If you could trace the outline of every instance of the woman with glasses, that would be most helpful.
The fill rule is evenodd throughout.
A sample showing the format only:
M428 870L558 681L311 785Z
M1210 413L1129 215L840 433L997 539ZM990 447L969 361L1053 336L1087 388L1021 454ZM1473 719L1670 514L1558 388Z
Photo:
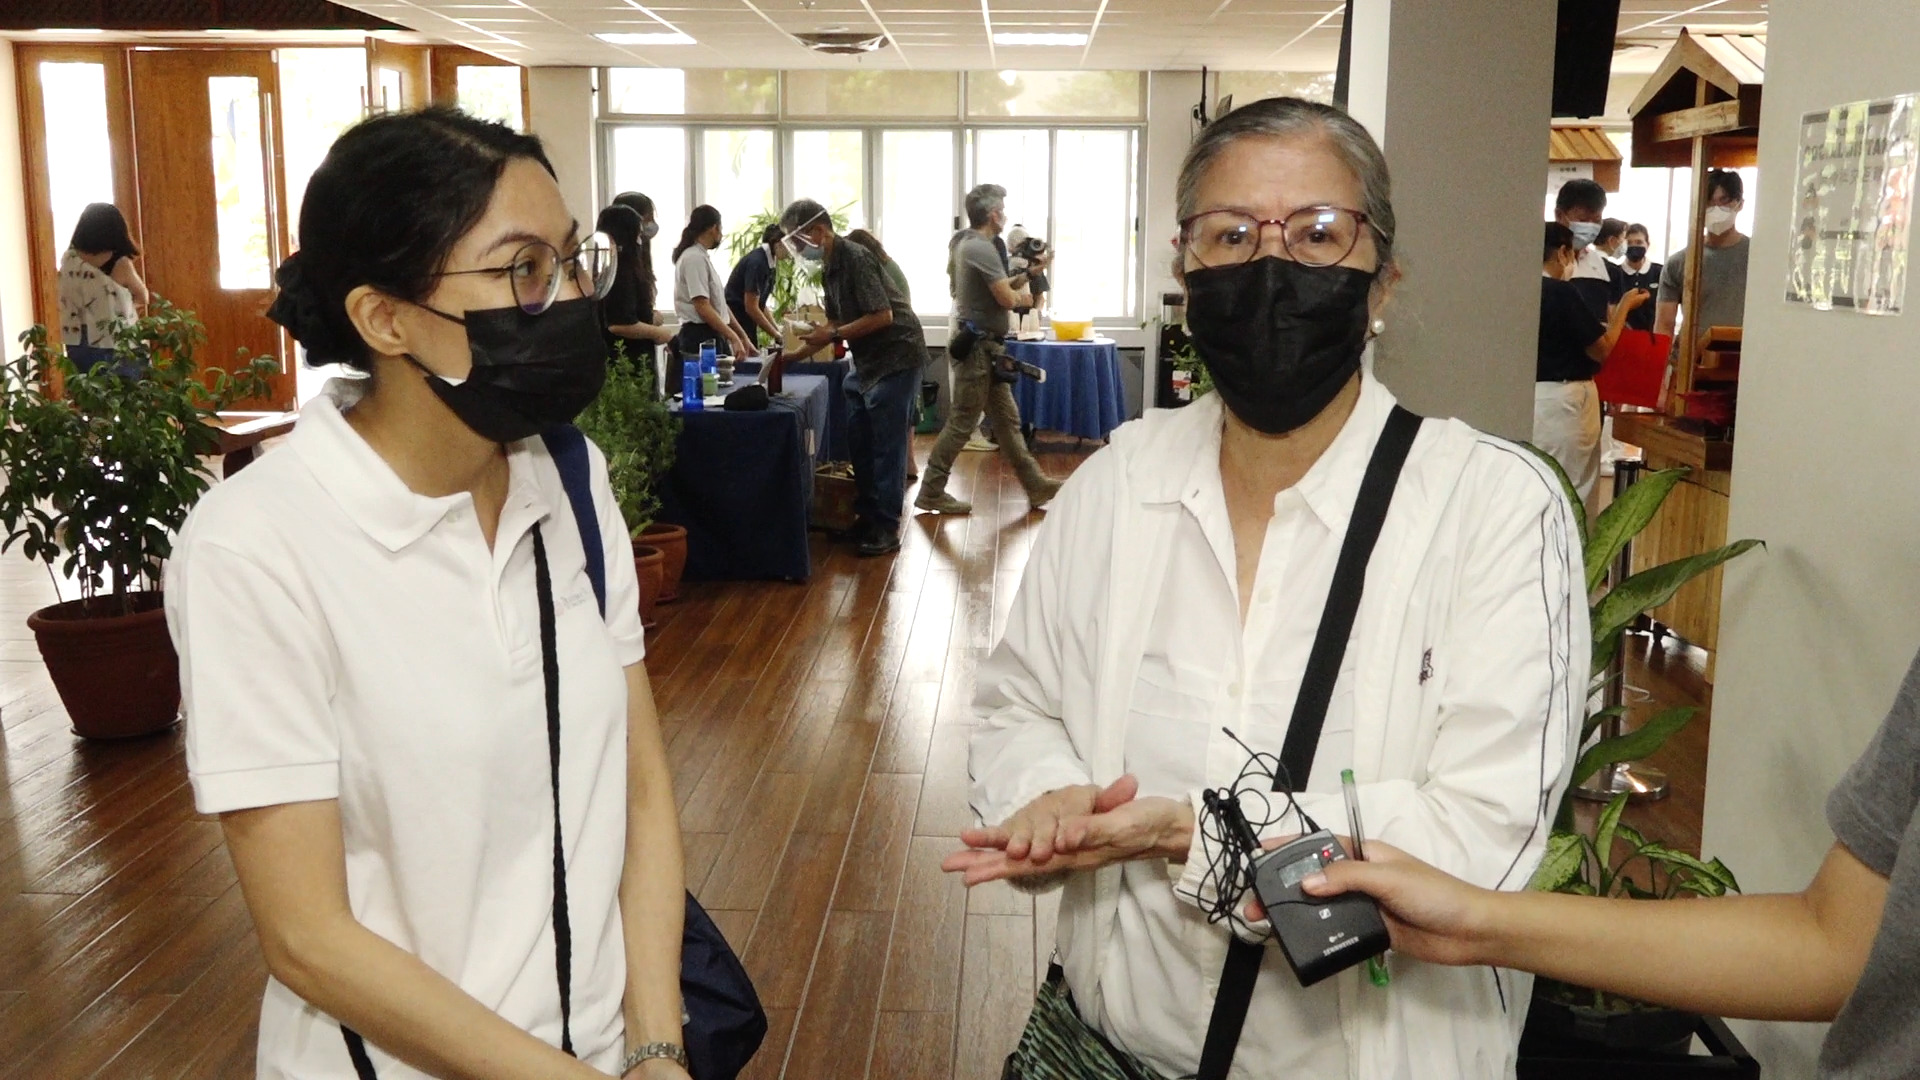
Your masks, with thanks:
M1489 888L1522 889L1542 852L1581 728L1588 635L1575 515L1550 469L1526 450L1452 421L1422 421L1402 411L1363 361L1369 339L1389 330L1396 225L1385 159L1367 131L1341 111L1301 100L1271 99L1240 107L1206 128L1187 154L1179 180L1177 258L1191 338L1218 391L1125 427L1069 480L1038 533L1002 639L978 673L971 802L980 820L945 866L972 884L1004 879L1029 889L1063 886L1057 942L1061 976L1049 980L1012 1064L1013 1076L1497 1078L1511 1075L1528 986L1515 973L1393 962L1386 990L1353 968L1303 990L1279 948L1228 945L1263 941L1266 924L1233 923L1238 892L1223 875L1222 822L1202 793L1229 789L1261 839L1301 832L1285 791L1306 818L1347 831L1340 775L1351 769L1369 832ZM1358 601L1350 623L1335 617L1335 584ZM1353 534L1356 519L1378 525L1370 556ZM1202 1054L1219 1005L1214 1053Z
M685 1077L679 980L684 880L674 801L647 676L630 550L599 452L558 430L599 392L608 358L594 303L612 280L612 247L570 218L539 140L449 109L375 116L342 134L311 179L300 214L299 251L279 268L271 315L308 349L308 361L357 369L307 405L287 446L207 494L186 523L166 575L167 616L182 666L189 771L199 811L218 815L271 974L260 1016L259 1075L308 1079ZM590 496L592 517L576 518L569 494ZM588 567L603 565L604 617Z

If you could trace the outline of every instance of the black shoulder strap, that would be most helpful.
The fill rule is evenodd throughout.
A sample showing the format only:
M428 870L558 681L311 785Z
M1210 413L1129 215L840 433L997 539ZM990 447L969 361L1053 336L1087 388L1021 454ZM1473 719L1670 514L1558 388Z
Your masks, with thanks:
M1423 419L1396 405L1373 451L1352 514L1281 753L1282 774L1275 780L1275 790L1281 790L1283 777L1302 789L1309 779L1322 727L1357 615L1368 563L1383 526L1398 479ZM1265 953L1265 946L1246 943L1236 936L1231 939L1195 1080L1225 1080L1231 1066Z

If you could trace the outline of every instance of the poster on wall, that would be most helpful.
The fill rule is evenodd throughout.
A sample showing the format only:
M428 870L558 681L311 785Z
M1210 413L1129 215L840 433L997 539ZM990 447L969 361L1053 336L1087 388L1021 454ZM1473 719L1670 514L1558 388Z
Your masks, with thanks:
M1906 285L1909 235L1916 170L1916 95L1902 95L1891 99L1855 102L1804 115L1795 188L1794 234L1790 242L1787 299L1823 310L1841 309L1876 315L1900 314Z

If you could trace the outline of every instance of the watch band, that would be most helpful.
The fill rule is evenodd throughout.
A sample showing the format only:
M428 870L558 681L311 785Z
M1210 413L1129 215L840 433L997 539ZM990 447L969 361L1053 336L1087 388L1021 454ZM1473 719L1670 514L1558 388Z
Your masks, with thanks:
M671 1059L684 1069L688 1067L687 1051L679 1044L668 1042L652 1042L629 1052L623 1060L620 1067L620 1076L624 1076L638 1066L647 1061L662 1058Z

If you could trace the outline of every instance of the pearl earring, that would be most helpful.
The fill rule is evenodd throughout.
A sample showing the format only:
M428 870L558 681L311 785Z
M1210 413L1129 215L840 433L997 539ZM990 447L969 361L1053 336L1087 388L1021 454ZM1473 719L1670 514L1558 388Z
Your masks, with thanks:
M1386 321L1382 318L1377 318L1372 321L1370 328L1373 336L1379 336L1383 334L1386 328Z

